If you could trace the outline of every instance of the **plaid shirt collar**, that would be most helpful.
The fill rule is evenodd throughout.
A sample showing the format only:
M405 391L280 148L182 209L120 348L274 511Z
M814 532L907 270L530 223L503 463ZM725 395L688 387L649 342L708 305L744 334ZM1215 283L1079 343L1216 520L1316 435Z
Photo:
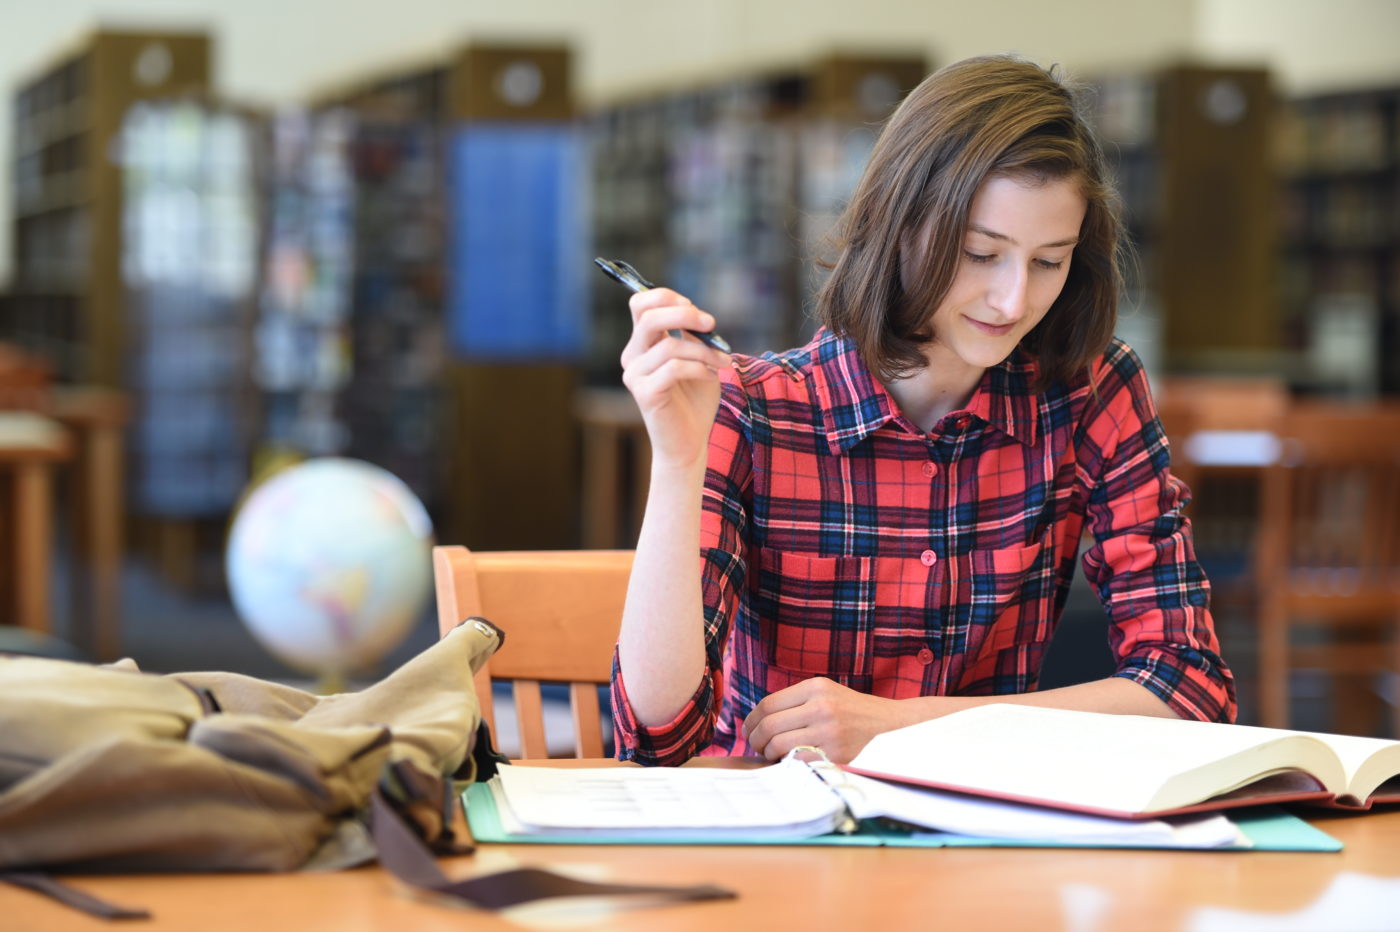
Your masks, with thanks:
M891 394L868 370L850 338L823 329L808 347L817 396L822 408L827 440L833 450L845 452L886 423L899 422L907 428L913 426L903 419ZM1005 361L987 370L963 411L1028 446L1035 445L1041 433L1041 404L1031 387L1037 374L1035 363L1018 347Z

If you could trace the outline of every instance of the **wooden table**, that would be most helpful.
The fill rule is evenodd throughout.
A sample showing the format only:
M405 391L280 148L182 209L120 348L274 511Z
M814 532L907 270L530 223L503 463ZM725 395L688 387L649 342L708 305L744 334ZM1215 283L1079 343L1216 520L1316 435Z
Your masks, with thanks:
M622 389L582 389L575 394L574 411L582 430L582 536L585 549L625 549L634 547L645 507L650 473L651 447L640 412L630 393Z
M8 480L9 496L0 506L0 527L10 539L0 541L0 552L13 556L7 572L1 574L12 589L12 597L0 601L0 623L11 622L38 634L48 634L51 628L50 587L53 534L54 470L72 455L72 443L69 434L57 421L30 412L0 411L0 474L0 481Z
M1356 816L1316 816L1313 823L1346 843L1338 854L1020 849L887 849L763 846L683 847L483 845L474 856L443 860L444 871L457 878L520 866L546 866L587 879L668 884L716 883L739 893L733 901L658 905L580 900L541 902L499 914L478 913L431 903L407 893L377 866L332 874L75 877L75 885L112 901L149 908L155 920L130 925L131 929L212 931L407 930L414 932L509 929L656 930L849 929L898 930L917 928L1099 932L1106 930L1392 929L1400 927L1400 814L1399 810ZM103 928L104 924L25 891L0 886L0 927L13 932L60 932Z
M130 417L130 399L123 393L98 386L64 386L50 391L44 413L69 429L76 442L76 457L70 494L73 500L75 540L79 556L74 570L87 576L74 584L76 599L73 631L75 640L96 660L116 660L121 654L120 631L120 576L123 553L124 494L123 483L123 431Z

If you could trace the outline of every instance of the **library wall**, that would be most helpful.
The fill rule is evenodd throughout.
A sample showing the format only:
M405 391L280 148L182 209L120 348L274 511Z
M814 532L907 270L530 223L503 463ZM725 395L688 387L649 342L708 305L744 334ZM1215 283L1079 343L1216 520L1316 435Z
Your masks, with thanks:
M1269 64L1283 93L1293 95L1385 84L1400 84L1400 55L1396 54L1395 36L1400 35L1400 5L1389 0L1204 0L1198 3L1192 48L1204 58Z

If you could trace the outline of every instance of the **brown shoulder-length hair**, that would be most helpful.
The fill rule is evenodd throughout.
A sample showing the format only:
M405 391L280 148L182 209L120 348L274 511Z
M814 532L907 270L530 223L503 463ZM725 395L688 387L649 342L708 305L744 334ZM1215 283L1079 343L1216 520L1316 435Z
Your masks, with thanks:
M936 71L912 91L890 117L836 230L837 255L828 278L818 294L816 312L823 324L852 338L870 371L886 381L911 375L926 364L920 346L932 339L931 318L950 288L960 264L972 200L985 179L995 176L1023 178L1037 184L1072 177L1088 204L1064 288L1046 315L1020 343L1038 362L1037 390L1084 370L1105 350L1115 328L1120 285L1120 204L1107 177L1102 149L1077 107L1074 92L1053 72L1013 56L971 58ZM919 264L924 273L907 294L900 280L900 251L917 247L921 240L928 244ZM919 235L931 223L931 236Z

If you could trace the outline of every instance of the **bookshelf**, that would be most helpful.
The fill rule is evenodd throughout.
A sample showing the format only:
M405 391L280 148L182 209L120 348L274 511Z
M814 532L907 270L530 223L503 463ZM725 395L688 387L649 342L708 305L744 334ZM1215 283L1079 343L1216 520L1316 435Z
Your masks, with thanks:
M266 245L254 335L253 381L260 396L260 426L257 447L259 460L345 455L350 441L342 397L352 371L350 323L355 265L355 190L352 151L356 121L347 110L308 111L290 108L275 115L271 124Z
M837 53L802 64L693 89L618 102L593 111L587 121L593 155L593 236L597 254L628 260L651 279L682 291L717 317L717 328L739 352L759 352L795 345L815 329L806 312L822 273L817 262L826 236L858 179L883 119L928 70L922 56L863 56ZM599 275L591 286L595 311L587 360L587 380L597 386L619 385L618 356L631 331L624 292Z
M343 400L351 453L399 473L431 507L440 540L456 540L478 549L567 548L577 543L577 427L571 411L587 297L570 292L586 273L588 256L581 236L546 243L531 234L580 226L567 218L582 211L584 179L566 177L570 155L582 148L570 88L572 53L565 45L472 42L442 59L367 74L318 96L316 109L341 108L353 114L357 177L355 290L352 305L352 372ZM529 223L527 206L536 213L557 208L548 224Z
M137 102L128 109L115 155L121 167L123 209L121 255L125 325L124 382L135 412L128 429L128 501L135 514L173 520L224 519L247 484L257 407L250 377L252 320L261 266L260 246L263 216L264 122L261 115L231 105L193 98Z
M445 401L442 385L446 356L443 315L446 205L442 196L443 144L441 128L435 122L362 114L358 120L351 149L355 188L355 259L350 319L351 374L344 395L349 455L384 467L405 482L433 514L440 514L449 465L439 453Z
M125 336L121 265L122 184L120 167L108 157L129 107L135 101L205 92L210 80L211 40L202 33L101 31L92 33L20 85L14 97L14 148L12 170L14 217L14 279L7 318L11 338L51 359L60 380L93 382L114 387L122 385Z
M1105 75L1095 80L1090 115L1099 130L1124 201L1128 232L1139 260L1129 280L1128 326L1143 326L1145 316L1155 333L1139 342L1167 371L1272 373L1288 365L1281 348L1275 265L1277 234L1276 185L1271 153L1275 99L1267 70L1181 64L1159 70Z
M1359 395L1400 394L1400 218L1400 86L1323 94L1287 101L1281 109L1276 141L1281 174L1282 234L1279 264L1286 338L1303 360L1303 387L1318 393Z

